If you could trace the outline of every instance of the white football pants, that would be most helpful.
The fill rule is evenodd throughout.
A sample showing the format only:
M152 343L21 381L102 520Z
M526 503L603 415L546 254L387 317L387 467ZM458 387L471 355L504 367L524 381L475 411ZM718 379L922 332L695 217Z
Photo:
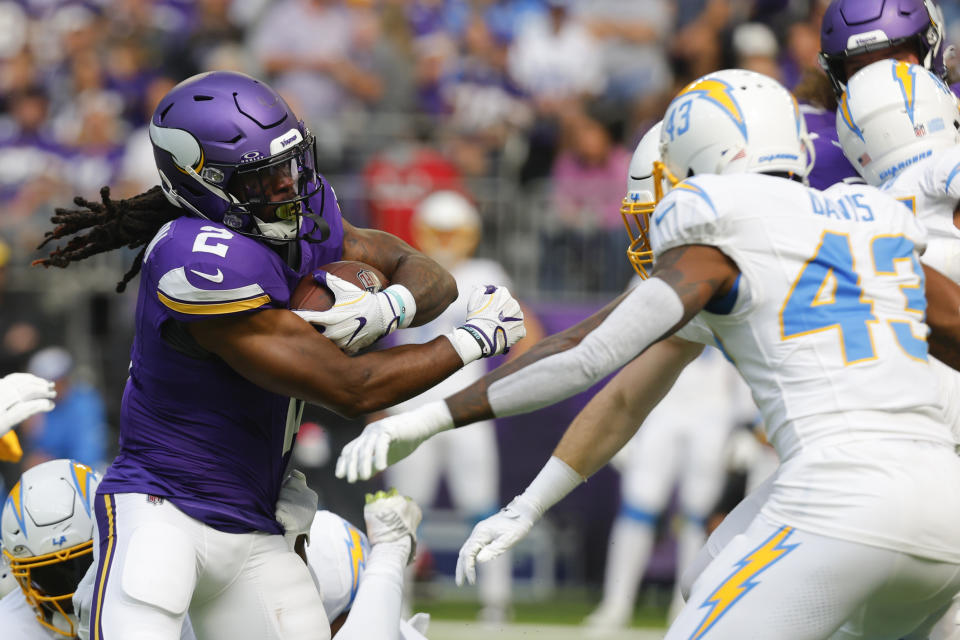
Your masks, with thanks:
M145 494L99 494L96 498L95 564L96 574L90 620L90 640L178 640L188 609L197 637L206 640L330 640L330 629L320 596L304 562L288 548L282 536L256 532L239 534L221 532L186 515L168 501L149 500Z
M757 515L745 532L733 538L697 580L688 602L668 632L666 639L808 640L868 638L872 640L898 640L938 618L960 588L960 565L925 559L899 552L804 532Z

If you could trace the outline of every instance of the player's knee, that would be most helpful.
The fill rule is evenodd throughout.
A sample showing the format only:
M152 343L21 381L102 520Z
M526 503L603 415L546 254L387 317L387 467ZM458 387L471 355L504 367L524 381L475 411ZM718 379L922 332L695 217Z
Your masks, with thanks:
M163 522L154 522L136 529L132 535L126 551L121 580L124 595L134 601L154 607L164 613L175 617L184 616L191 600L196 581L196 555L192 540L176 527Z

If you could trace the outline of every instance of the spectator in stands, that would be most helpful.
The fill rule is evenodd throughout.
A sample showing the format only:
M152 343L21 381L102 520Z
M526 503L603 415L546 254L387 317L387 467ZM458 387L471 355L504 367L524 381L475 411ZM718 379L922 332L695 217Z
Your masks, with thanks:
M642 96L669 91L672 86L672 77L663 43L667 41L674 18L672 3L662 0L648 0L644 2L633 2L629 0L594 0L586 3L576 3L575 9L596 39L600 42L603 68L608 80L604 93L609 108L626 115L632 102Z
M29 234L29 222L34 213L64 199L67 195L63 181L65 151L54 138L48 123L49 100L46 91L40 85L31 85L7 95L9 116L0 135L0 205L3 209L3 215L0 219L0 229L4 236L21 244L20 239L23 234ZM23 244L36 245L30 240L24 240Z
M356 49L355 41L358 24L357 16L343 0L282 0L272 5L250 34L249 44L257 61L273 79L272 84L289 102L316 134L319 152L329 158L339 158L344 142L338 120L347 110L378 101L383 91L383 80L370 70L371 60Z
M732 46L736 67L747 69L773 77L779 81L784 80L777 60L779 49L775 35L771 29L762 23L745 23L735 27L732 33Z
M69 458L101 470L106 463L105 446L107 431L104 403L99 392L88 384L76 379L73 358L67 350L58 346L43 348L31 357L27 368L30 373L54 381L57 393L57 402L53 411L35 416L24 424L20 431L24 439L24 468L28 468L45 461L58 458Z
M565 130L568 146L558 157L551 174L551 218L547 234L542 236L541 285L554 291L572 287L576 290L615 292L622 291L630 277L629 269L625 267L623 256L626 244L623 237L623 224L619 214L623 177L627 172L631 154L627 149L613 141L609 132L600 122L584 113L568 120Z
M455 68L442 80L442 96L449 114L447 131L449 135L447 143L452 158L465 176L482 176L498 173L499 161L510 137L527 128L532 120L532 111L526 96L506 73L504 53L487 23L480 15L475 15L470 21L464 33L463 54L457 59Z
M508 69L515 82L531 96L536 115L536 121L530 132L528 158L520 178L526 181L547 176L556 153L561 127L560 119L578 108L584 97L600 95L606 84L601 49L584 22L570 12L571 0L548 0L549 11L546 15L528 20L511 45L508 54Z

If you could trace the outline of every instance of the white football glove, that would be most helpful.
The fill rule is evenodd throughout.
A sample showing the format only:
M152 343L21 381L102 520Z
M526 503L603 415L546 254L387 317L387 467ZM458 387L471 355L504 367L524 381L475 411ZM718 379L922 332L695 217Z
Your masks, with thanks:
M466 364L477 359L507 353L510 347L526 335L522 311L519 304L511 295L507 288L490 285L481 285L474 289L468 300L466 323L447 335L457 352Z
M338 459L335 471L336 478L345 478L351 483L361 480L367 480L380 471L409 455L424 441L435 434L453 427L453 420L445 401L435 401L410 411L393 415L367 425L361 435L344 446Z
M74 612L77 618L77 623L75 629L77 636L80 640L88 640L89 636L91 606L93 601L93 592L95 584L96 570L97 562L94 560L81 580L75 590L72 600Z
M416 312L416 303L411 293L401 285L392 285L377 293L372 294L348 281L322 271L317 271L316 276L324 280L327 287L333 292L335 299L334 307L326 311L316 311L292 309L294 313L320 329L322 333L344 351L351 354L356 352L399 328L405 328L410 325Z
M42 412L48 412L54 408L53 400L56 396L53 382L27 373L12 373L0 379L0 437L32 415Z
M499 556L527 535L542 514L528 499L522 495L516 497L498 513L478 523L460 550L456 568L456 584L461 587L465 580L470 584L476 584L476 563L489 561Z
M364 513L368 540L372 546L382 543L394 542L409 537L410 541L410 551L407 563L411 562L415 556L417 536L416 532L422 518L422 510L411 498L401 495L395 488L388 492L378 491L374 494L366 494Z
M306 479L303 473L297 470L293 470L284 481L281 488L274 516L284 529L284 537L290 549L294 551L297 539L301 536L305 536L309 545L309 534L318 506L318 494L307 486Z

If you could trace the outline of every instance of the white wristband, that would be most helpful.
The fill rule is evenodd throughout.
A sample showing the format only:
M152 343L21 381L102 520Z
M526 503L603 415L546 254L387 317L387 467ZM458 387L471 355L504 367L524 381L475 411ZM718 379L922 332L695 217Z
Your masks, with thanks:
M410 433L410 437L426 439L437 433L454 428L454 422L448 406L444 400L429 402L402 415L410 416L410 422L417 423L416 433Z
M583 477L561 459L555 456L551 457L538 474L519 498L523 499L541 515L586 480Z
M382 291L390 296L398 307L397 311L400 317L398 328L406 328L410 326L413 320L417 310L416 301L412 294L405 286L398 284L392 284Z
M450 341L465 365L482 357L483 353L482 349L476 337L468 330L458 327L453 331L445 335Z

